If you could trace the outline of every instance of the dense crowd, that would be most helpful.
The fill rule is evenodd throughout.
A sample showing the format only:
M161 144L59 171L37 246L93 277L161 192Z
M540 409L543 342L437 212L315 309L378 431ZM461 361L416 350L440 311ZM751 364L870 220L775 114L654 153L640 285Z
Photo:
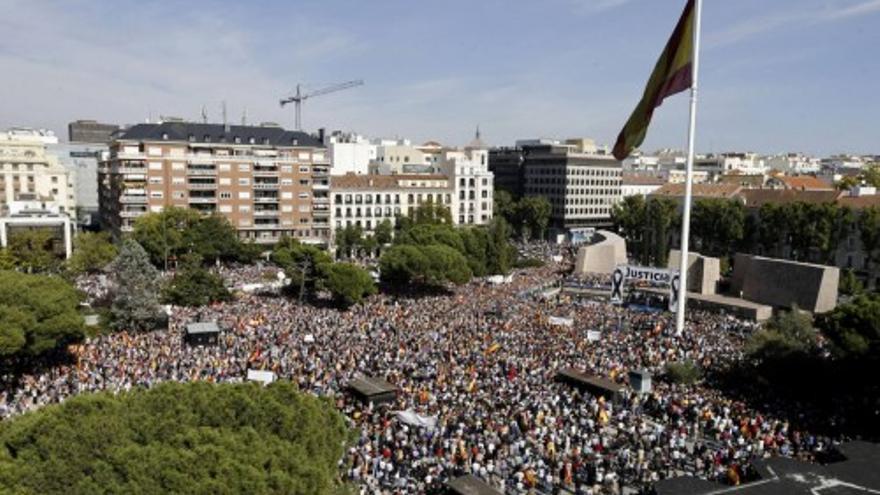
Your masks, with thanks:
M737 360L754 325L722 315L691 312L687 331L676 337L671 314L637 312L600 302L575 300L564 294L549 298L535 297L529 289L561 284L560 265L552 262L542 268L516 272L508 284L475 282L444 295L407 299L379 295L347 311L304 305L281 297L241 294L231 302L196 309L174 308L169 330L137 334L121 333L93 338L73 349L77 362L23 378L17 389L0 391L0 417L6 417L83 392L147 387L163 381L242 381L248 369L271 370L280 378L293 380L304 391L332 397L360 435L340 463L343 478L359 485L364 493L431 493L452 477L471 473L510 493L557 493L561 488L577 494L611 494L644 489L659 479L686 473L733 483L747 474L748 461L771 453L806 457L826 447L829 441L801 432L766 411L755 411L707 387L672 385L656 380L651 393L639 394L627 389L618 400L595 396L555 381L555 373L570 366L625 384L628 370L641 369L660 375L668 362L692 361L709 370ZM357 375L381 377L398 387L397 401L383 405L364 404L343 391ZM182 344L183 326L194 320L216 321L224 331L218 346L194 347ZM270 277L262 267L223 271L234 284ZM437 422L432 429L399 420L400 410ZM572 319L573 326L553 325L550 316ZM543 246L535 255L548 255Z

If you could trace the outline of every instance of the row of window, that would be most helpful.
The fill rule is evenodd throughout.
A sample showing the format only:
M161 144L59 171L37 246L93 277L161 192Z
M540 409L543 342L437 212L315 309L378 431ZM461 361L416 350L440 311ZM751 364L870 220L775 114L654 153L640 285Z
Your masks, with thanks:
M290 200L294 199L293 192L282 191L280 196L272 195L254 195L255 199L270 197L279 198L285 200ZM186 191L172 191L172 197L175 199L184 199L188 196ZM251 193L248 191L240 191L237 195L238 199L247 200L251 199ZM164 197L164 191L150 191L149 194L150 198L159 199ZM219 193L219 199L233 199L233 193L225 191ZM300 199L310 199L310 194L306 192L301 192L296 196ZM212 194L198 196L199 197L214 197L213 194ZM192 195L192 197L197 197Z
M396 193L394 194L335 194L334 198L336 204L383 204L383 196L384 198L384 204L400 204L401 195ZM430 193L411 193L407 195L408 202L412 203L416 201L420 203L424 201L427 202L443 203L447 204L451 203L451 195L438 193L434 194Z
M474 187L476 186L474 178L466 179L462 177L459 182L460 187ZM488 187L488 178L482 178L481 181L482 186Z

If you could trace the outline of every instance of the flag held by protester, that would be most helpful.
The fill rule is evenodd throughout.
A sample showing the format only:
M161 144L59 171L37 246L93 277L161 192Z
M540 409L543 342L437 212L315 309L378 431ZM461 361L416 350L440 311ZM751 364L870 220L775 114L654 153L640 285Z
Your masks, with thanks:
M613 151L615 158L623 161L632 151L643 143L655 109L661 105L666 97L685 91L691 87L693 78L693 60L694 54L693 37L695 10L695 0L689 0L677 25L658 61L650 77L642 98L626 123L619 135Z

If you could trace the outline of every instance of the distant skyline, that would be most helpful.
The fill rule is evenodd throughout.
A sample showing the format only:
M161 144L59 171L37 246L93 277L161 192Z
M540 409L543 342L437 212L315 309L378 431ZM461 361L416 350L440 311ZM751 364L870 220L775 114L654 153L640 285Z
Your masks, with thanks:
M407 137L418 143L431 139L452 146L469 142L478 123L484 140L491 145L512 145L516 139L586 137L610 146L640 96L647 78L686 0L546 0L539 2L500 0L431 2L332 0L235 2L228 0L180 2L120 0L0 0L2 91L1 128L17 125L50 128L66 140L66 123L80 118L129 125L162 115L198 120L204 105L212 122L221 121L221 102L226 100L230 122L237 123L246 107L249 122L272 121L293 129L293 109L277 105L299 82L313 88L354 79L365 79L365 86L307 101L303 113L305 131L345 129L374 137ZM704 0L702 71L697 146L699 153L733 151L880 154L880 65L873 51L880 46L880 0ZM685 148L687 94L672 97L658 110L643 149Z

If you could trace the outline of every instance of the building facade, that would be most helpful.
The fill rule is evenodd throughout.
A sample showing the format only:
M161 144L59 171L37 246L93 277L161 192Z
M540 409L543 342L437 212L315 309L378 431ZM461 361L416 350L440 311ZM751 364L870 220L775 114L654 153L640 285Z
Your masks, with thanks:
M13 128L0 135L0 215L8 215L11 203L26 202L39 205L40 208L53 210L65 215L72 215L76 209L76 173L62 166L55 155L50 152L47 147L58 144L57 137L49 131L20 128Z
M93 120L78 120L68 124L68 141L72 143L90 143L94 144L99 143L107 145L112 141L112 135L120 129L118 125L101 123Z
M452 178L453 194L454 200L451 206L451 211L454 222L460 225L487 225L491 220L493 215L494 199L494 174L488 170L489 151L483 148L475 146L470 146L463 150L445 150L441 153L440 166L446 176Z
M155 124L138 124L118 135L111 145L108 158L101 163L99 175L99 199L101 220L104 227L116 233L131 231L136 219L150 212L159 212L170 206L189 208L205 213L218 213L227 218L238 231L242 239L266 243L276 242L283 235L313 243L328 243L330 235L329 162L324 145L316 138L301 132L289 131L273 125L255 126L234 126L173 121Z
M592 149L577 142L563 144L540 141L518 141L518 146L523 152L524 182L524 196L544 196L551 204L551 226L558 229L605 226L610 224L612 207L622 200L622 164L603 150Z
M523 164L525 159L523 149L519 147L500 147L489 150L489 170L493 173L494 179L494 189L508 192L514 199L518 199L522 197L524 193L524 187L525 181Z
M331 224L334 231L350 226L358 226L368 233L385 220L390 220L394 226L401 216L411 216L420 205L431 203L453 209L453 188L449 178L442 175L405 174L387 175L362 175L348 174L330 177L331 192Z
M97 143L80 143L68 142L48 145L48 151L57 157L59 163L65 168L73 173L75 178L74 183L76 202L76 221L81 225L87 227L98 227L98 163L107 159L109 151L107 144Z
M344 175L349 173L360 174L368 174L370 163L376 161L378 146L363 136L352 133L333 132L324 140L327 147L331 166L331 174L336 175Z

